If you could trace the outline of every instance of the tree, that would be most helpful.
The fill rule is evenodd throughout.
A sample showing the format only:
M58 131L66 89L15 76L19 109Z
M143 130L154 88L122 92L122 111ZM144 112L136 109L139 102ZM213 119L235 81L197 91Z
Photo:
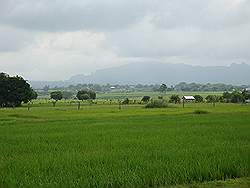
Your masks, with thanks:
M91 90L89 90L88 93L90 99L95 100L96 99L96 95L95 91Z
M238 91L233 91L231 94L231 102L234 103L238 103L246 101L245 100L242 93Z
M96 93L92 90L82 90L78 91L78 92L76 96L78 99L83 101L84 100L92 99L92 100L96 99Z
M194 95L195 101L196 102L200 103L203 102L203 97L200 95Z
M122 104L124 105L127 104L125 105L129 104L129 99L127 98L121 102L123 103Z
M22 102L25 103L27 103L33 99L37 98L37 94L23 78L19 76L14 76L12 77L5 73L0 73L0 107L13 107L20 106Z
M61 91L55 91L50 93L50 98L56 101L53 101L53 104L54 108L57 101L62 99L63 96Z
M213 106L215 106L215 103L218 102L217 97L216 95L209 95L205 98L208 103L213 103Z
M227 103L231 102L231 97L232 97L231 93L230 93L226 91L227 92L224 92L222 97L224 98Z
M62 98L65 99L71 99L73 95L73 93L68 91L63 91L62 94Z
M179 96L175 94L170 97L170 101L169 102L173 103L173 101L176 105L176 103L180 103L181 100Z
M245 89L242 91L242 95L244 99L245 100L249 100L250 98L250 91Z
M167 85L165 84L161 84L160 88L159 89L160 92L165 93L166 93L167 89Z
M148 103L150 99L150 96L143 96L144 97L140 100L143 101L141 102Z

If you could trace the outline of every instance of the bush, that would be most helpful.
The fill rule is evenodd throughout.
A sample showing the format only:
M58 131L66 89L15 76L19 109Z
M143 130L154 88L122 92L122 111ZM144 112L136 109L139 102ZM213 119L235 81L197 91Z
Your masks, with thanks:
M164 108L168 107L168 105L166 101L165 100L161 100L157 99L159 100L152 100L147 104L146 104L145 108Z
M192 113L195 114L206 114L210 112L203 110L202 110L196 110Z

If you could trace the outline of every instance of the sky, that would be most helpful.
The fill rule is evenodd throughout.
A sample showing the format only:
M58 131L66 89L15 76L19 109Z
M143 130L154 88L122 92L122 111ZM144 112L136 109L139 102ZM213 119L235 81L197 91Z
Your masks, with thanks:
M250 63L250 0L120 0L13 0L0 0L0 72L6 72L11 75L21 75L30 80L65 80L76 74L88 74L100 69L117 66L129 63L161 62L166 63L181 63L206 66L221 65L228 65L241 62Z

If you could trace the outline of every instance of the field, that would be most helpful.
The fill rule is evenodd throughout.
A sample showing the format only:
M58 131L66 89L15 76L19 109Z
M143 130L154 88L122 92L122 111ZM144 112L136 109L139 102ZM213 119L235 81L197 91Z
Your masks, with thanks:
M62 102L55 107L45 103L41 105L36 102L29 112L26 107L11 109L0 109L0 187L40 186L53 187L162 187L195 184L206 182L239 178L243 178L247 188L249 184L250 166L250 105L232 104L216 104L216 108L209 104L187 104L184 110L180 104L161 109L146 109L141 105L132 105L124 106L119 110L118 105L98 104L82 106L81 110L77 110L75 105ZM195 109L208 112L204 114L194 114Z

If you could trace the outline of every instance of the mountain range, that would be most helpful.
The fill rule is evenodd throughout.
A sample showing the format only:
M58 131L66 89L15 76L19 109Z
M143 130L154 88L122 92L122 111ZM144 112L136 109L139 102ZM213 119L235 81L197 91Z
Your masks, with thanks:
M250 85L250 65L245 63L238 64L234 63L228 66L196 66L184 64L158 63L132 63L116 67L99 70L87 76L83 74L76 75L67 80L63 81L32 81L30 82L33 88L41 88L48 84L51 88L56 86L60 87L64 86L88 83L99 84L135 84L158 84L165 83L168 85L174 85L180 82L184 82L191 83L189 82L202 83L221 83L237 85Z

